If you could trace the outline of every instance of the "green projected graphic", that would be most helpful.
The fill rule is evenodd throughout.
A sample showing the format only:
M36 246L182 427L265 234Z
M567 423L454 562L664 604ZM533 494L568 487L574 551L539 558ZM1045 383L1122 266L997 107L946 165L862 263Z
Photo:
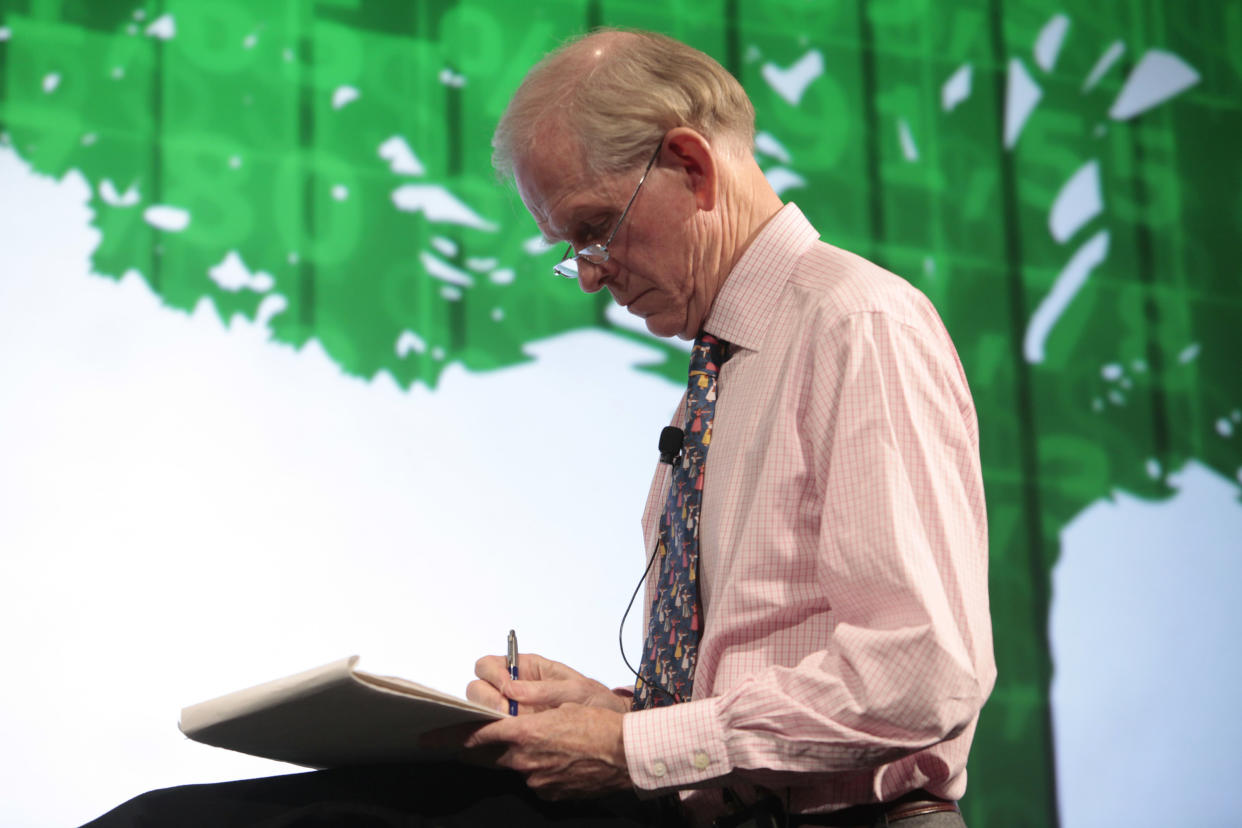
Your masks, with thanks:
M93 270L112 279L137 271L170 307L187 311L206 301L222 316L267 320L276 342L299 346L313 339L348 373L434 387L447 364L481 372L521 362L525 343L592 324L660 349L665 361L648 367L673 379L684 373L684 352L638 331L599 296L585 297L549 272L560 250L546 250L511 187L496 182L489 163L491 129L526 69L560 40L599 24L660 30L712 54L741 79L757 106L757 156L782 198L797 202L828 241L882 262L931 296L958 347L978 405L991 527L992 605L1000 680L980 722L963 809L972 826L1057 824L1048 645L1049 573L1058 559L1060 530L1089 504L1120 489L1154 500L1171 495L1168 475L1194 459L1233 481L1242 481L1242 286L1232 248L1242 225L1242 3L1217 0L1090 2L971 0L726 0L705 4L559 0L516 5L482 0L263 2L0 1L0 141L48 176L79 169L92 187L98 246Z

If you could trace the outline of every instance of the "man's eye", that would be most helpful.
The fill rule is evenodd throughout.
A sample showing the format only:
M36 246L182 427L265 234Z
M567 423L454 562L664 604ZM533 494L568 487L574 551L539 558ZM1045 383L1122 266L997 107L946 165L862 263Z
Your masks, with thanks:
M580 235L589 242L597 242L602 241L607 234L611 226L610 222L606 218L591 224L583 224L580 231Z

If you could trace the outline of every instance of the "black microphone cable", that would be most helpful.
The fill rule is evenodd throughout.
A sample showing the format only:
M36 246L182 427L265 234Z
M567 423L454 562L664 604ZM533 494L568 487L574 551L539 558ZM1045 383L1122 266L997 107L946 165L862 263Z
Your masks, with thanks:
M626 656L623 637L625 624L634 602L647 577L661 546L658 541L651 555L645 569L631 596L621 620L618 635L618 641L623 661L628 669L634 674L636 678L671 699L675 703L679 703L685 700L676 693L667 689L653 678L645 678L631 665Z
M637 596L648 576L660 547L658 540L655 548L650 556L645 569L634 590L621 620L618 636L618 641L622 659L626 666L638 679L677 703L684 701L680 696L664 687L652 678L644 678L629 662L625 654L624 639L624 626ZM662 430L658 444L660 455L660 462L666 463L672 466L678 458L684 444L685 435L683 430L674 426L667 426Z

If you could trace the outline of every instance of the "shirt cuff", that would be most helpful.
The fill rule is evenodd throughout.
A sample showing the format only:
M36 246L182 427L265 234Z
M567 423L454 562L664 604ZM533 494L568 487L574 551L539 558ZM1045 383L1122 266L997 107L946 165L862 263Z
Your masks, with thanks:
M732 769L727 755L723 731L717 715L717 698L706 699L627 713L623 719L623 739L628 770L634 785L644 791L687 787L729 773Z

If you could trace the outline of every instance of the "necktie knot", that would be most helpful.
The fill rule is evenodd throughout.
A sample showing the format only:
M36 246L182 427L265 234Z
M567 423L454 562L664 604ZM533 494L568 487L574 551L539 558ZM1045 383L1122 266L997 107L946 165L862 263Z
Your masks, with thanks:
M692 379L698 375L706 375L712 378L716 377L727 355L729 344L706 332L701 332L696 339L691 349L690 371Z

